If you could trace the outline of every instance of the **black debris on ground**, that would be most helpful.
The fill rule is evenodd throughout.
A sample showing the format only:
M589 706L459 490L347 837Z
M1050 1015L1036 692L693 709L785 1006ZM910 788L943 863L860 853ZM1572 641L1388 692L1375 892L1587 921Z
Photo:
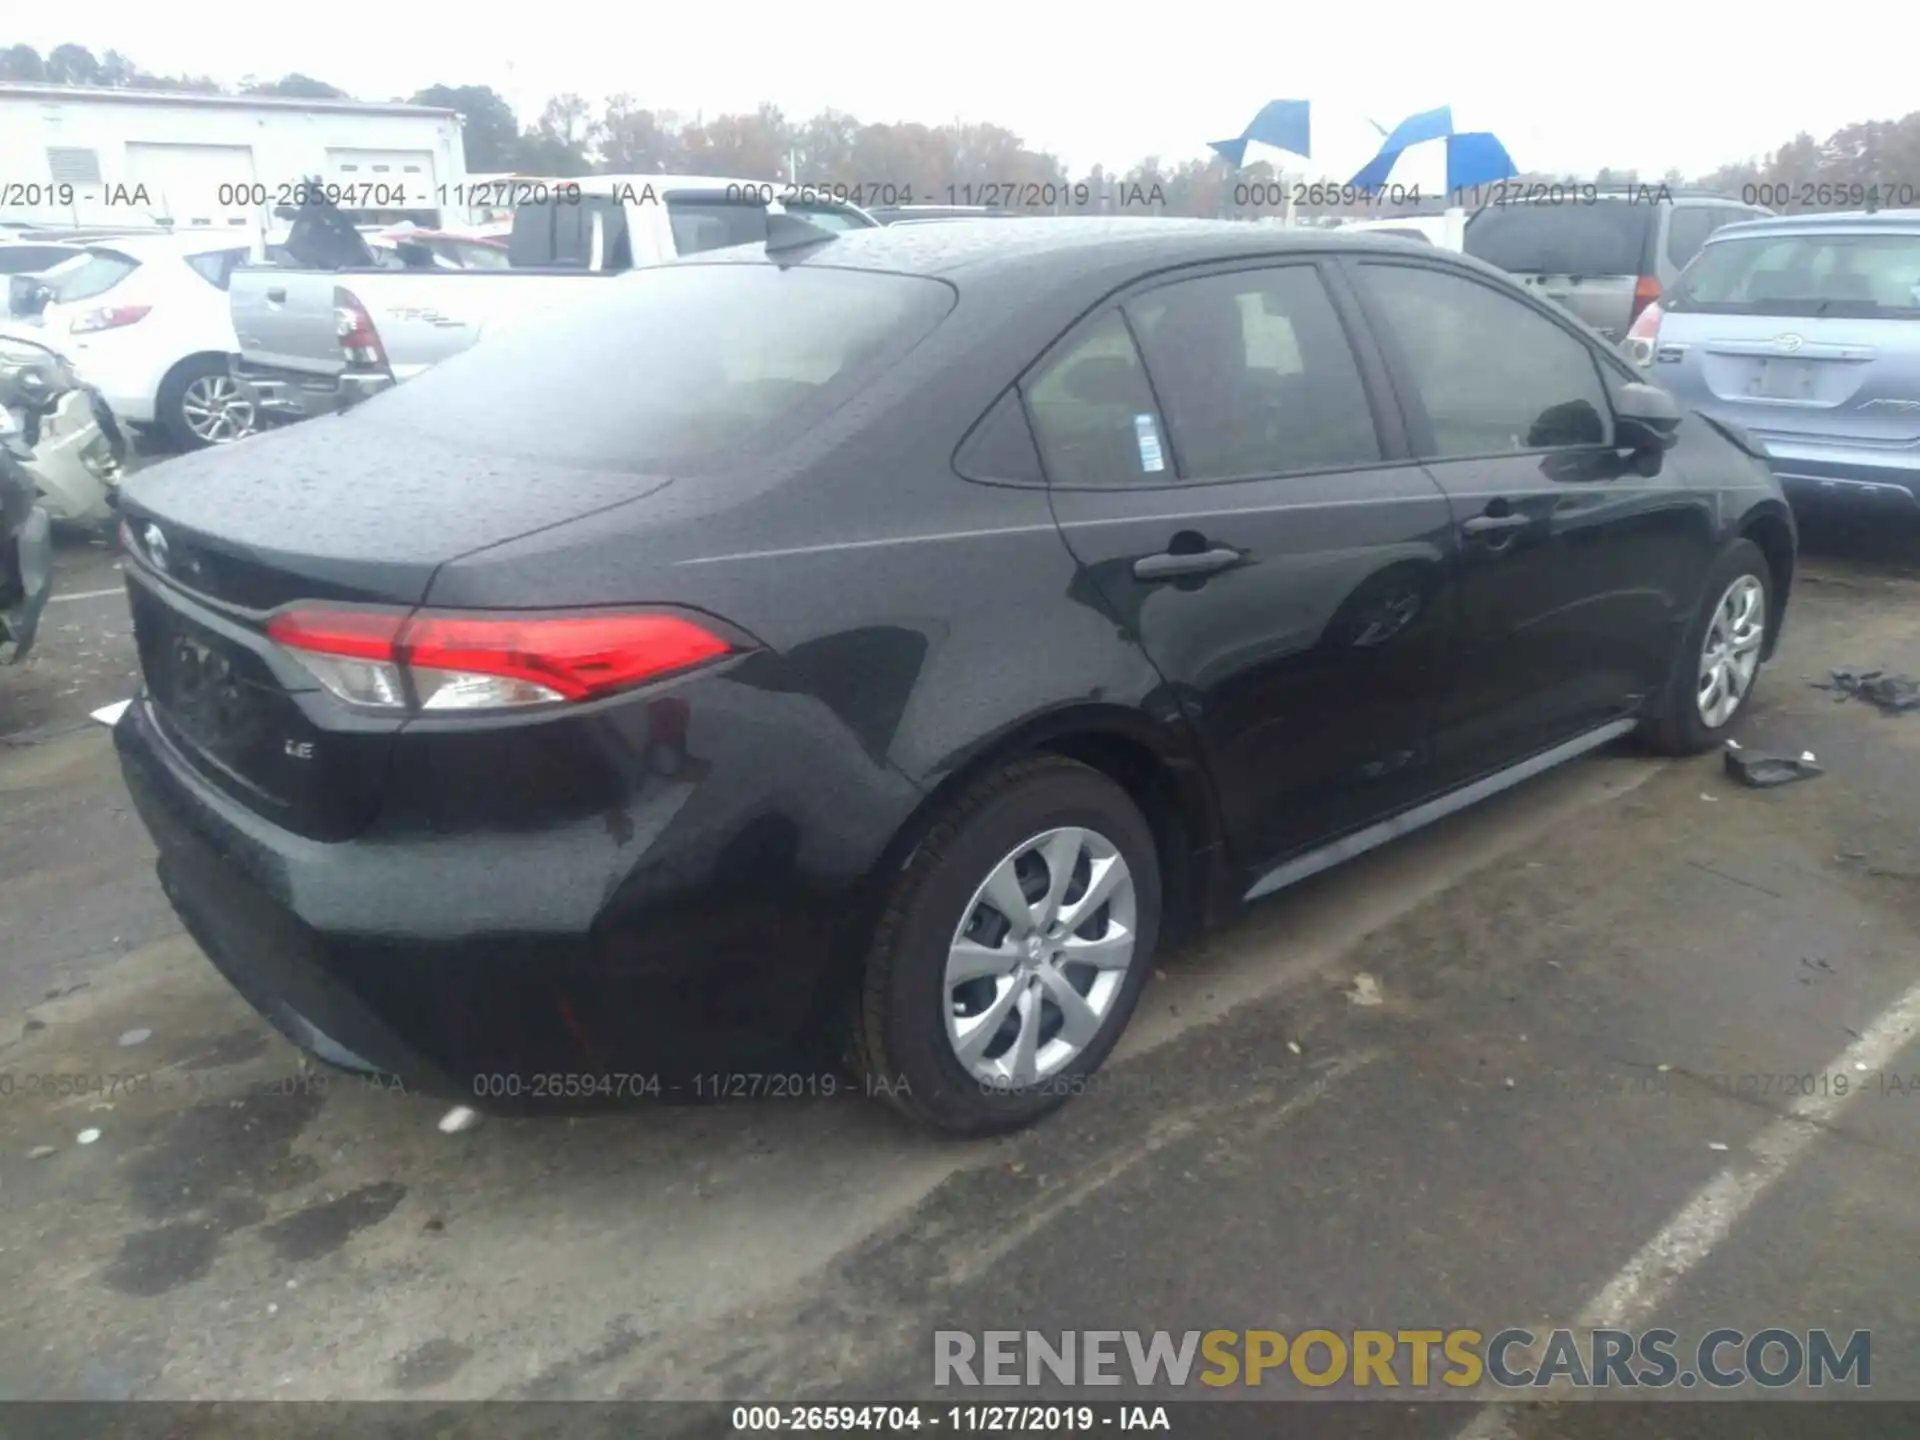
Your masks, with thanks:
M1824 772L1809 752L1796 757L1744 750L1730 744L1723 753L1723 763L1727 774L1743 785L1753 788L1770 788L1817 776Z
M1836 699L1849 697L1873 704L1887 714L1897 714L1920 709L1920 680L1905 675L1890 675L1881 670L1859 671L1848 669L1836 669L1830 672L1830 680L1822 682L1812 682L1814 688L1836 692Z

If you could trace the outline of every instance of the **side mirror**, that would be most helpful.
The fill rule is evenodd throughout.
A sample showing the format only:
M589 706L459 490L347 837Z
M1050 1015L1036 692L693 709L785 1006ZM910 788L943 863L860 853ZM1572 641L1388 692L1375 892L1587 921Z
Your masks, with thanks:
M1684 414L1671 393L1656 385L1631 381L1619 387L1613 400L1620 446L1636 450L1666 450L1677 442L1677 431Z

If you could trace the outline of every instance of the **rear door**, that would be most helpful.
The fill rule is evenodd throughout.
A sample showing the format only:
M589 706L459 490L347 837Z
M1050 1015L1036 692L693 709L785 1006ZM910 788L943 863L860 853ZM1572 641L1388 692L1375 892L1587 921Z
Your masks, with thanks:
M1711 241L1669 297L1651 367L1653 377L1712 415L1741 424L1767 442L1782 473L1818 480L1861 480L1895 466L1920 447L1920 231L1864 225L1856 229L1823 226L1792 232L1770 230Z
M1559 304L1616 343L1624 336L1633 316L1636 287L1641 276L1655 275L1655 250L1661 206L1604 196L1589 202L1490 205L1473 216L1465 231L1464 252L1514 275L1527 290Z
M1350 340L1356 317L1330 265L1312 261L1221 270L1149 285L1070 332L1022 387L1064 537L1083 567L1088 592L1146 651L1179 709L1201 733L1236 853L1258 869L1413 803L1431 790L1430 725L1443 671L1453 537L1446 500L1430 477L1409 459L1376 362Z
M1610 376L1590 339L1506 288L1451 266L1368 258L1352 265L1370 320L1390 363L1413 449L1448 497L1461 546L1456 645L1438 725L1439 768L1448 785L1471 781L1632 712L1665 678L1675 634L1712 540L1709 510L1670 462L1653 476L1642 475L1615 448Z

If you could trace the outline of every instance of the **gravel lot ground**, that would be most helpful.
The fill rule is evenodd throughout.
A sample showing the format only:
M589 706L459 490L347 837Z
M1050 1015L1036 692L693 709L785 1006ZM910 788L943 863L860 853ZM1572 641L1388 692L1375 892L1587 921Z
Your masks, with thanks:
M68 545L41 652L0 687L0 1102L0 1398L557 1398L932 1394L932 1330L1607 1324L1872 1329L1877 1396L1920 1399L1920 1050L1908 1023L1920 1010L1920 728L1807 686L1837 665L1920 671L1920 572L1879 532L1838 536L1808 560L1783 647L1741 729L1747 745L1817 752L1824 777L1771 792L1735 788L1714 756L1674 764L1605 752L1265 904L1202 946L1167 957L1104 1084L1032 1133L985 1144L938 1143L859 1098L764 1101L436 1131L433 1103L335 1078L322 1090L303 1080L295 1054L222 983L172 920L93 707L131 692L134 658L110 547ZM133 1093L28 1094L27 1076L144 1076ZM1851 1093L1793 1119L1804 1076ZM1581 1434L1664 1434L1638 1409ZM1383 1004L1349 999L1359 972L1376 978Z

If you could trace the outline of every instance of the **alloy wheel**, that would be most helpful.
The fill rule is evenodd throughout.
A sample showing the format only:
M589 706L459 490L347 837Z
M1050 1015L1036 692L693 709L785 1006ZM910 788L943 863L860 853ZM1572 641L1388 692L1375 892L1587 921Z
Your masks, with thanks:
M1031 837L1003 858L974 892L951 941L942 987L949 1043L964 1068L983 1084L1008 1089L1028 1086L1062 1070L1096 1040L1114 1009L1135 956L1137 899L1133 875L1116 845L1096 830L1064 826Z
M251 434L255 428L256 419L253 405L229 375L203 375L193 380L185 389L181 403L184 422L196 437L208 444L224 444Z
M1701 719L1709 729L1717 729L1727 723L1742 704L1751 687L1765 634L1766 596L1762 583L1752 574L1742 574L1731 583L1716 604L1703 642L1698 675L1697 703Z

